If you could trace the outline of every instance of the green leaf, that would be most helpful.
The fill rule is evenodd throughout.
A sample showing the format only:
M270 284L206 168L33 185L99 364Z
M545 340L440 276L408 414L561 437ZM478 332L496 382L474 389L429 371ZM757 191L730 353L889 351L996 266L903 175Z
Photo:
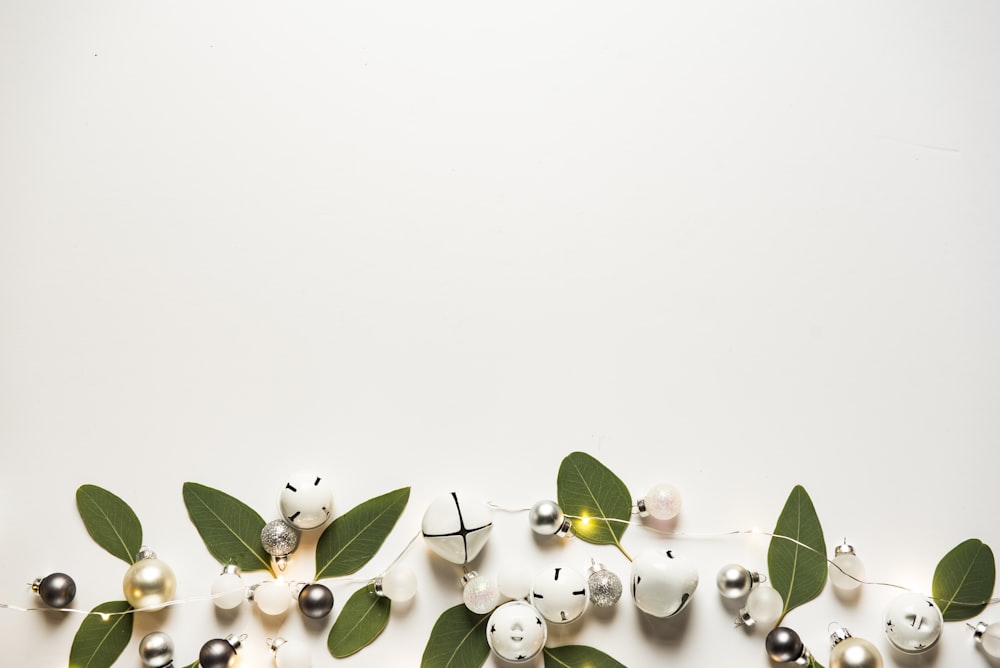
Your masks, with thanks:
M142 530L141 523L132 509L121 498L102 488L94 485L84 485L78 488L76 495L78 510L88 532L97 544L116 557L130 564L135 563L135 558L142 546Z
M631 518L632 500L625 484L612 472L592 456L582 452L574 452L563 459L557 477L557 489L558 503L566 515L574 516L572 520L574 533L583 540L596 544L615 544L629 559L620 542Z
M797 485L792 491L778 519L768 550L768 574L774 588L781 594L784 604L781 616L776 625L780 625L787 612L817 597L824 587L828 572L825 542L821 525L810 497L802 486Z
M810 656L809 661L809 668L824 668L814 657Z
M945 621L956 621L965 620L977 615L983 611L992 596L995 582L995 562L992 550L978 539L970 539L961 543L949 552L937 565L932 582L932 593L941 610Z
M330 654L336 658L343 658L358 652L376 639L387 626L391 605L390 599L373 594L366 585L351 596L339 614L329 633L327 643Z
M543 648L545 668L577 668L581 667L592 668L626 668L621 663L604 653L591 647L582 645L570 645L551 648Z
M421 668L478 668L484 664L490 653L485 628L489 616L472 613L464 604L459 604L443 612L435 623L422 656Z
M133 616L129 614L115 614L105 619L96 614L86 616L75 636L70 651L69 668L110 668L122 653L130 641L133 627ZM123 613L132 609L127 601L110 601L97 606L90 612L102 614Z
M315 553L316 563L316 580L347 575L355 572L367 563L378 551L393 528L408 502L410 491L408 486L368 500L358 505L332 522L324 531L318 540Z
M268 570L273 573L270 556L262 547L260 535L266 523L261 516L245 504L233 497L216 489L192 482L186 482L183 486L183 498L191 520L201 536L210 553L223 565L234 564L244 571Z

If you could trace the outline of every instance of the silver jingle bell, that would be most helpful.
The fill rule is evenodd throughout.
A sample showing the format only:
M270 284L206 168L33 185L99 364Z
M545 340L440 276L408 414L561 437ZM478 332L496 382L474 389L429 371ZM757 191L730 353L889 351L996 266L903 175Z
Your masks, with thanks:
M529 525L534 532L540 535L553 535L561 537L569 535L573 525L556 502L549 500L542 500L535 503L529 511Z
M152 632L143 637L139 642L138 651L143 665L149 668L167 668L172 666L174 644L171 637L163 632Z

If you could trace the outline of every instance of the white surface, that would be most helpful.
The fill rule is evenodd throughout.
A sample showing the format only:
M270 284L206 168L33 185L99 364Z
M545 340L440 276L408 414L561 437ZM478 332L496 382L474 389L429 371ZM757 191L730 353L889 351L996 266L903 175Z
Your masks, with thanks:
M456 487L512 507L554 497L558 462L572 450L588 450L617 472L637 495L659 481L675 483L685 498L678 529L697 533L772 526L791 487L803 483L816 503L831 548L847 535L864 557L869 577L927 589L939 557L968 536L1000 547L996 517L1000 387L1000 123L1000 6L993 2L781 3L304 3L57 3L43 0L0 8L0 532L4 547L0 602L33 604L25 582L57 569L75 575L80 607L119 597L123 565L90 541L75 510L74 491L82 483L100 484L127 499L142 520L147 541L178 573L179 597L206 595L219 569L188 520L179 491L186 480L217 486L274 518L281 478L305 466L324 470L334 484L336 513L397 486L413 485L411 501L395 532L362 576L383 569L414 534L429 499ZM766 541L747 537L671 540L633 527L625 540L631 549L667 544L698 562L702 586L681 618L661 624L642 617L630 603L550 634L550 644L578 642L598 647L630 666L768 666L761 635L736 630L712 585L718 567L733 561L766 570ZM245 666L270 666L264 638L278 634L312 644L315 666L416 666L436 615L462 599L454 569L418 546L404 560L418 573L421 589L409 608L395 611L383 637L356 657L337 663L324 649L328 623L308 626L295 611L276 624L245 608L235 619L217 618L209 602L138 618L132 643L117 666L139 666L135 644L150 629L170 632L183 666L211 636L248 632ZM827 624L836 620L880 646L890 666L987 666L964 624L949 624L936 654L909 660L889 652L879 621L893 590L866 587L856 603L844 603L829 589L786 618L825 664ZM474 567L492 574L512 559L585 568L594 555L625 577L628 563L612 549L534 539L524 515L498 514L490 544ZM79 618L0 611L5 665L64 666ZM305 540L292 576L308 578L314 539ZM337 585L338 606L356 585Z

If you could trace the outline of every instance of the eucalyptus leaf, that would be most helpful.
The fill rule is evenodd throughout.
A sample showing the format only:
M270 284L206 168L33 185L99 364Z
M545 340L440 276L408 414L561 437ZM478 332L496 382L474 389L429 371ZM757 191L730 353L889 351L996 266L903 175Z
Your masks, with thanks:
M133 614L113 614L128 612L132 608L127 601L109 601L96 606L91 612L96 614L87 615L76 633L70 651L69 668L110 668L130 642L133 628ZM100 614L112 615L105 619Z
M573 517L572 522L574 533L583 540L596 544L614 544L628 557L620 542L632 514L632 500L627 487L616 475L591 455L581 452L573 452L562 460L557 477L557 492L558 502L564 513Z
M212 556L223 565L234 564L244 571L268 570L273 573L270 555L262 548L261 533L265 525L263 518L251 508L237 499L216 489L192 482L186 482L183 486L183 498L190 518Z
M604 653L591 647L582 645L570 645L551 648L543 648L545 668L577 668L583 666L590 668L626 668L623 664Z
M355 572L367 563L379 550L405 508L409 499L410 487L405 487L368 500L358 505L336 519L324 530L317 543L315 555L316 563L316 580L347 575Z
M472 613L463 603L445 610L435 623L422 656L421 668L478 668L484 664L490 653L489 647L486 637L485 627L489 616Z
M93 485L84 485L78 488L76 495L78 510L88 532L97 544L113 555L129 564L135 563L135 558L142 546L142 526L135 513L125 501L103 488Z
M961 543L945 555L936 567L932 584L932 594L940 608L945 621L956 621L965 620L975 616L982 612L993 595L996 574L994 554L988 545L977 539L970 539Z
M358 652L376 639L382 632L388 623L391 606L390 600L370 592L366 584L350 597L338 616L329 633L327 643L330 654L336 658L343 658Z
M777 626L789 611L815 598L824 588L828 572L828 564L826 558L826 546L821 525L810 497L802 486L798 485L793 488L779 517L768 550L768 574L773 587L781 594L783 601L783 610Z

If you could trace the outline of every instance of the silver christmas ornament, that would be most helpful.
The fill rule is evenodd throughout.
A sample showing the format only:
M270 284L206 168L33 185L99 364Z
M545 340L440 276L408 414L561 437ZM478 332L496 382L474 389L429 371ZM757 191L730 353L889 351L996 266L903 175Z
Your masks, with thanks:
M287 557L293 553L299 545L300 533L297 529L280 518L267 523L261 532L261 543L265 551L273 557L280 570L284 570L287 563Z
M804 646L798 634L792 629L785 627L777 627L768 634L765 640L765 648L771 660L780 663L787 663L810 657L808 650Z
M556 502L549 500L542 500L533 505L529 513L529 525L534 532L541 535L547 535L566 536L571 532L572 526L570 521Z
M761 574L749 571L746 567L738 564L727 564L720 569L717 575L716 583L720 593L725 599L738 599L748 595L753 586L766 580Z
M229 668L230 663L246 638L246 634L237 637L230 634L224 639L212 639L205 643L201 649L199 656L200 668Z
M73 579L68 575L57 572L35 580L31 586L33 591L38 594L41 599L46 605L56 608L62 608L70 604L76 595L76 585Z
M846 628L840 627L831 636L833 648L830 654L829 668L883 668L883 659L877 648L870 642L864 639L852 637Z
M324 585L316 583L311 583L304 586L299 592L297 599L298 606L301 612L307 617L314 619L324 618L331 612L334 605L334 597L330 589Z
M152 632L143 637L139 642L138 651L143 665L149 668L166 668L172 665L174 646L172 638L164 632Z
M616 604L620 599L623 589L620 578L614 573L606 569L604 565L592 560L592 564L587 570L590 602L599 607L610 607Z

